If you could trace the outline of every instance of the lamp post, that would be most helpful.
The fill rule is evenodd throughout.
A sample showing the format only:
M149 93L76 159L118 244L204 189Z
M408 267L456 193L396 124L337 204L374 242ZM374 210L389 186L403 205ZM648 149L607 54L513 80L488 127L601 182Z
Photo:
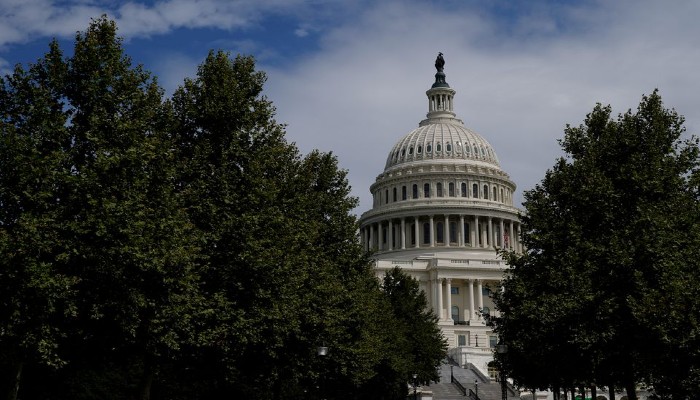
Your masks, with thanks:
M417 374L415 373L412 374L413 382L413 388L414 400L417 400Z
M328 349L329 348L324 345L322 346L318 346L317 349L317 355L322 358L322 359L326 357L328 353ZM325 397L325 375L321 375L321 386L320 390L321 394L321 398L324 399ZM323 365L325 366L325 362ZM324 362L326 361L321 361Z
M507 386L506 375L503 367L501 369L500 373L501 379L502 400L507 400ZM503 357L508 351L508 346L505 344L498 344L496 347L497 353L501 354Z
M477 400L479 399L478 392L478 382L479 381L475 380L475 392L476 398Z

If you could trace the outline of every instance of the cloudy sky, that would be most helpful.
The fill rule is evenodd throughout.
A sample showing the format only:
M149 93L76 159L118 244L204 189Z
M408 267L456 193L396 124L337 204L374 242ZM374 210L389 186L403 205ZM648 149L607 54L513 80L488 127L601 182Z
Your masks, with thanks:
M414 0L200 0L128 1L106 0L0 0L0 72L7 73L16 63L29 64L43 55L52 36L58 38L68 54L76 31L86 29L91 19L105 14L116 20L128 54L156 75L169 94L188 76L192 76L210 48L254 55L269 78L265 92L278 108L278 121L288 124L287 135L305 154L314 148L335 153L348 172L354 195L360 197L359 215L372 205L368 187L383 169L388 152L396 141L416 127L427 111L425 92L434 81L434 59L438 52L445 53L447 81L456 92L455 111L467 126L484 136L494 146L503 168L518 186L516 201L522 201L522 192L533 187L561 153L557 143L566 124L579 125L597 102L612 105L617 113L637 106L642 96L658 88L666 106L685 116L689 133L698 133L700 114L700 1L690 0L663 1L641 0L598 1Z

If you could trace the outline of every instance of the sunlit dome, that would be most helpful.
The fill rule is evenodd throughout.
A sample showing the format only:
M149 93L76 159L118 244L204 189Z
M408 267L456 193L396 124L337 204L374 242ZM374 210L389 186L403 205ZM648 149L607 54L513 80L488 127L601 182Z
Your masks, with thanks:
M395 166L407 163L442 161L466 161L476 164L486 163L500 168L498 159L491 145L479 134L465 127L462 121L457 118L453 110L453 103L455 92L446 81L446 77L442 68L444 60L441 65L435 65L438 70L435 76L435 82L426 93L428 100L428 109L427 118L419 123L419 127L406 135L395 144L388 155L385 167L385 171Z
M489 163L498 167L499 163L497 156L491 145L479 134L463 126L457 119L452 123L427 123L410 132L398 141L391 150L387 158L385 169L388 169L396 165L426 160L430 161L443 160L473 161Z

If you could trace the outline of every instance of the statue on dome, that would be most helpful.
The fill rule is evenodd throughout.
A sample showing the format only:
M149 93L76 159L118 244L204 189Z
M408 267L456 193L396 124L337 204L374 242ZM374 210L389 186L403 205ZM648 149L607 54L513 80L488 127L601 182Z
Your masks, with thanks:
M438 72L443 72L444 64L445 66L445 61L443 57L443 53L439 52L439 53L435 62L435 66Z

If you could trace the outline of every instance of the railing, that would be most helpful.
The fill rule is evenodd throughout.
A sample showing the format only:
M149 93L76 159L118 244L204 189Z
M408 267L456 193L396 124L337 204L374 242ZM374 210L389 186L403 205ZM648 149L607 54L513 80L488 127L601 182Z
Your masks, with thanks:
M452 383L459 389L463 396L466 396L466 389L459 381L455 379L453 375L451 375L451 383ZM473 392L470 389L470 397Z
M479 400L479 398L477 394L473 391L470 388L469 393L469 397L470 399ZM466 394L465 395L466 397Z

